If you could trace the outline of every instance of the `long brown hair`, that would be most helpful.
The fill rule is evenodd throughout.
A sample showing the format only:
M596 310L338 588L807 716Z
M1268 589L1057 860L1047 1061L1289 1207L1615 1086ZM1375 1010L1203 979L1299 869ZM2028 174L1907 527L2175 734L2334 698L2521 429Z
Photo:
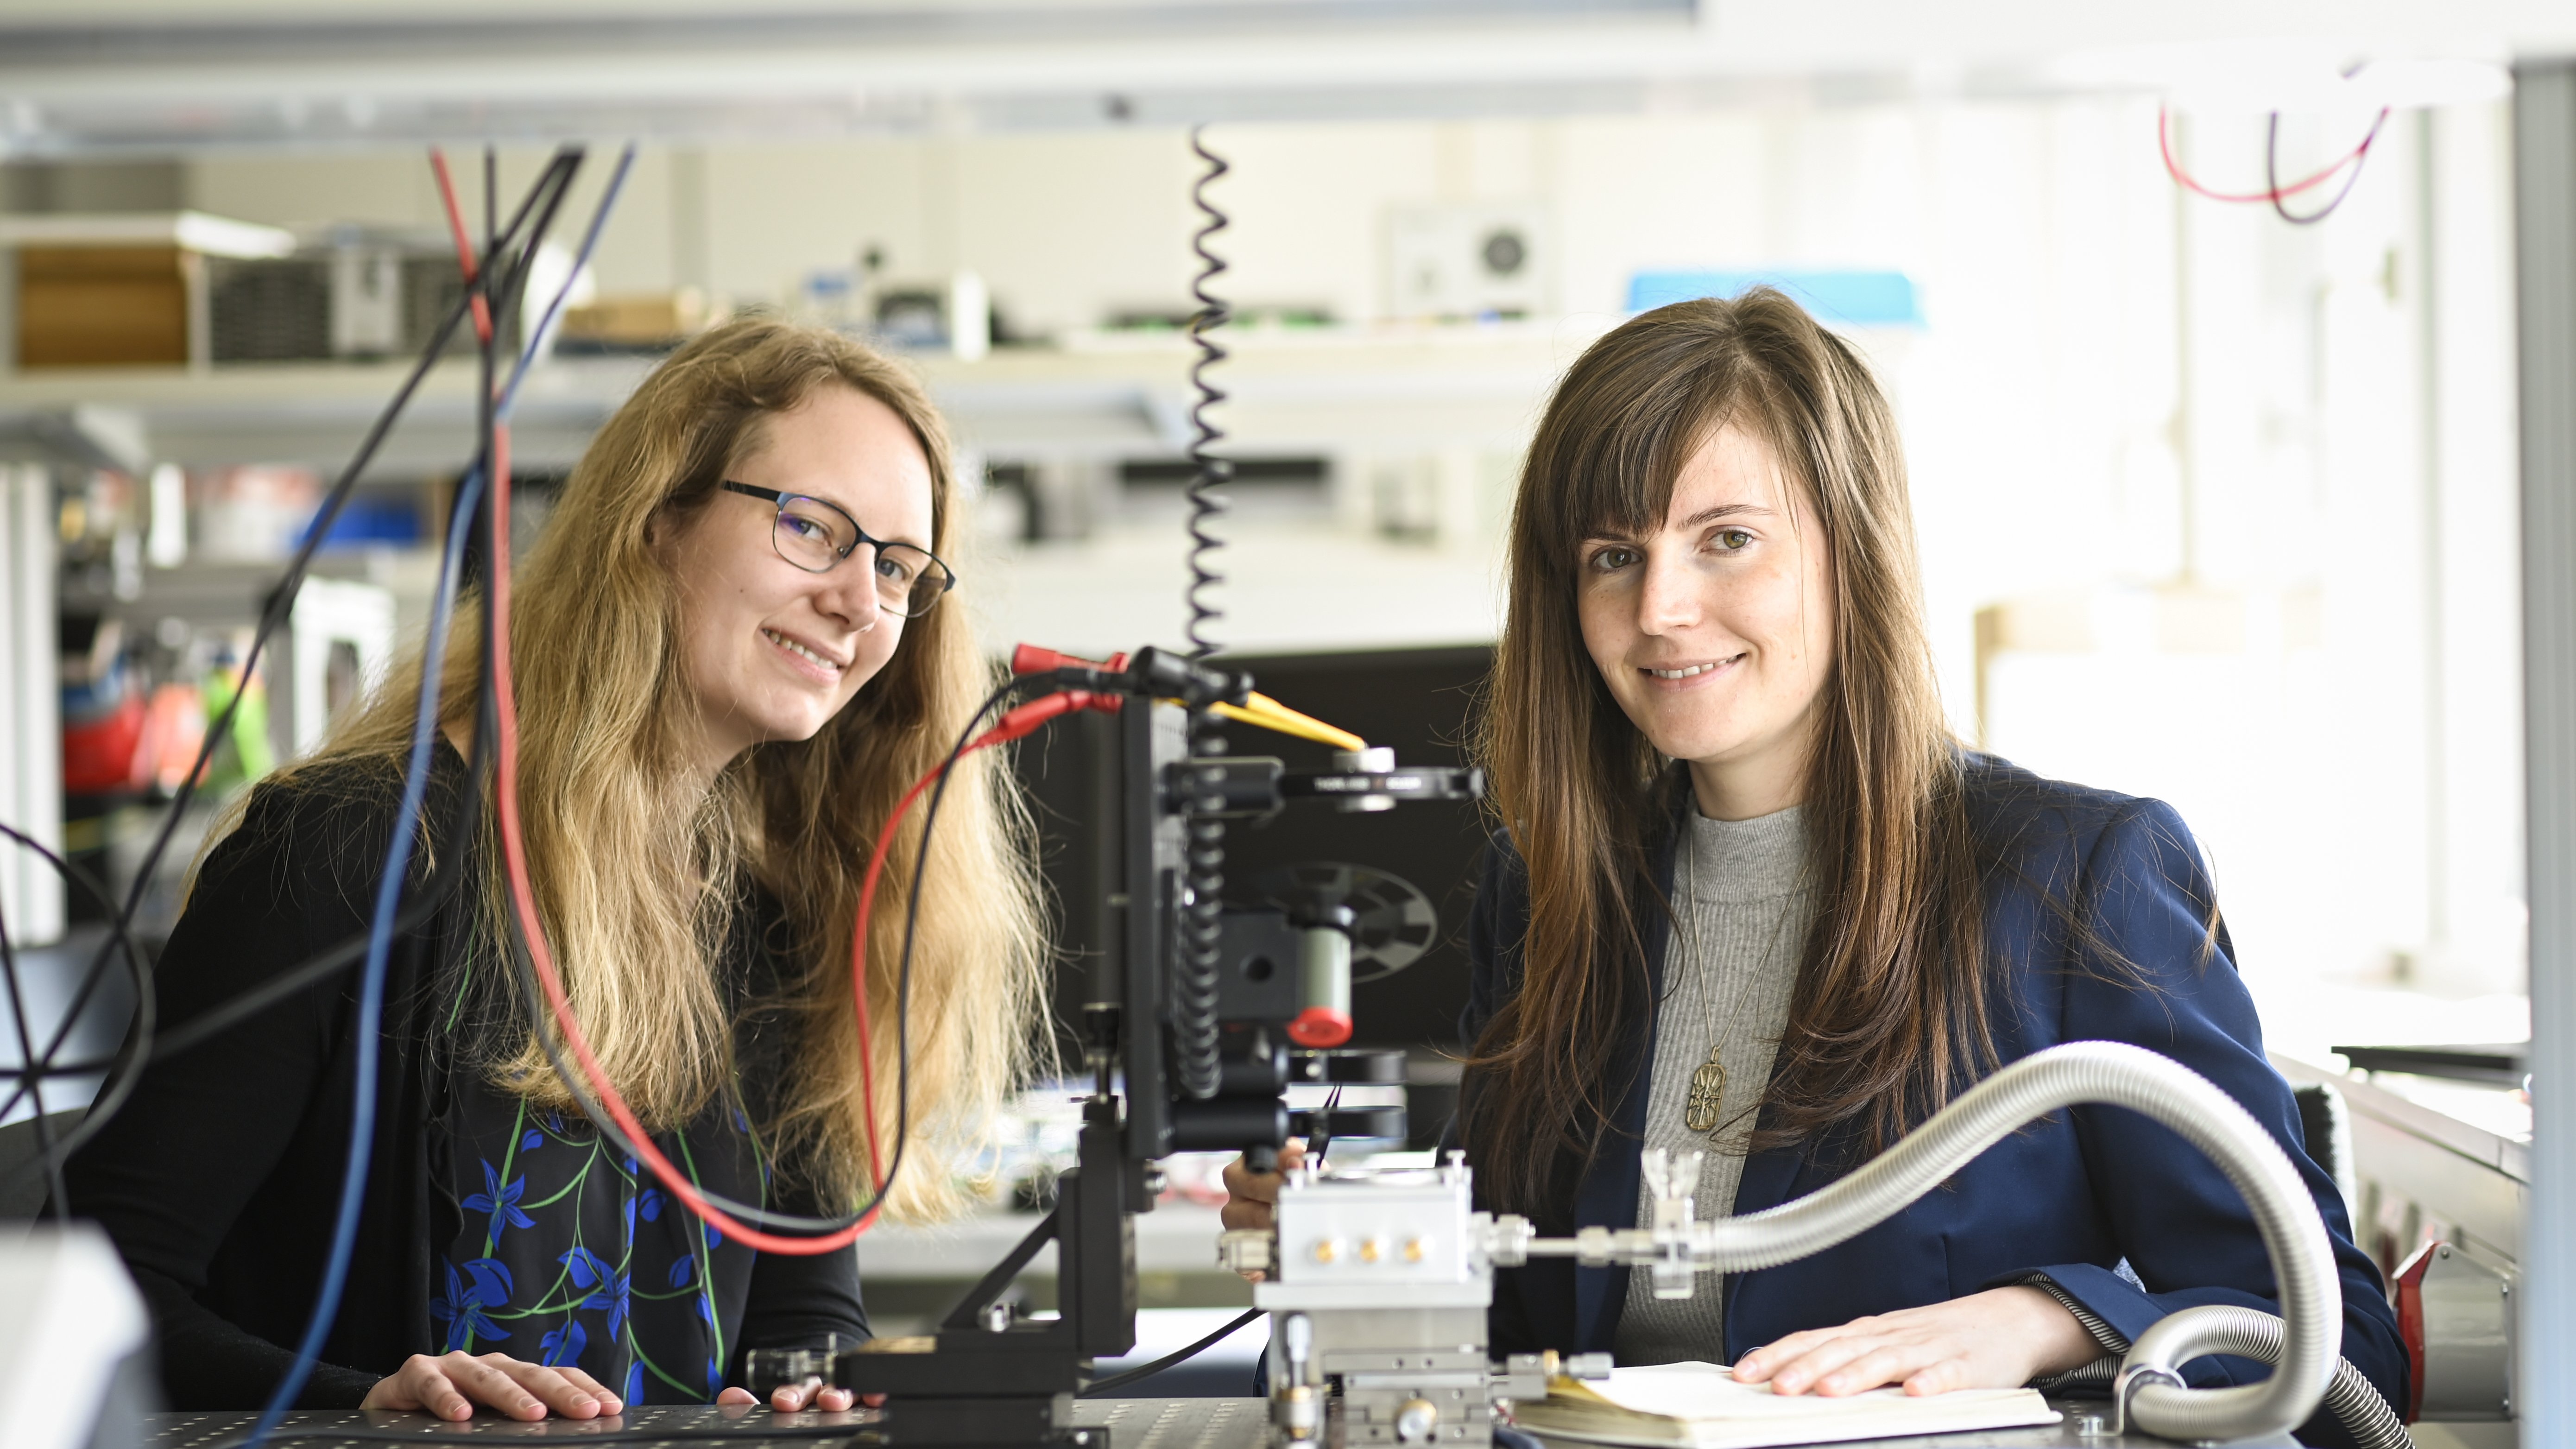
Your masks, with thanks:
M685 764L677 581L647 540L654 526L684 526L713 499L730 466L761 447L766 422L826 387L847 387L884 403L908 424L931 466L934 552L955 563L970 540L945 426L920 384L898 364L830 331L750 318L705 333L658 366L592 441L517 575L511 645L520 725L520 804L535 893L584 1031L621 1094L657 1129L686 1121L728 1084L734 1026L710 968L710 953L733 929L748 874L787 906L797 978L782 1003L795 1041L765 1135L787 1161L809 1163L828 1201L862 1197L870 1138L890 1155L895 1127L895 963L909 890L922 817L915 811L890 855L868 946L878 1121L867 1120L848 962L859 879L878 833L906 786L941 759L993 682L962 597L909 622L890 662L810 740L760 744L700 789ZM970 757L954 772L922 882L910 1028L913 1161L887 1205L894 1217L936 1218L965 1202L939 1148L968 1142L1040 1050L1045 960L1026 809L992 754ZM399 768L417 703L417 653L316 754L280 777L332 760ZM481 1063L493 1083L545 1106L571 1105L520 1014L506 1014ZM481 622L469 609L451 632L441 711L456 734L472 732ZM497 932L501 891L486 809L482 929Z
M1499 1204L1549 1211L1566 1171L1603 1150L1612 1104L1645 1062L1614 1063L1623 1029L1652 1007L1644 928L1653 911L1672 924L1654 872L1688 789L1684 773L1658 753L1617 704L1584 647L1576 610L1579 542L1594 532L1659 530L1680 469L1714 431L1731 423L1763 439L1778 459L1831 560L1836 606L1831 668L1819 692L1805 801L1817 906L1753 1145L1757 1150L1849 1127L1874 1151L1992 1065L1979 877L1962 794L1961 757L1941 710L1923 618L1901 443L1887 402L1854 350L1777 291L1758 287L1736 299L1683 302L1639 315L1597 340L1561 380L1527 455L1509 535L1510 598L1478 744L1496 808L1526 871L1530 901L1519 986L1487 1024L1470 1059L1462 1122L1481 1177Z

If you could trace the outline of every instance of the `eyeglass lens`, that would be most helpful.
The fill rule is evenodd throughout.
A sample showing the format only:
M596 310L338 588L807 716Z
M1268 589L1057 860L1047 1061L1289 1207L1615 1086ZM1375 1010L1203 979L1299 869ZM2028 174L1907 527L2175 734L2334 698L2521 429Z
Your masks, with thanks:
M791 495L781 501L773 535L781 556L812 573L828 571L856 545L859 536L852 521L837 509L811 499ZM948 588L948 573L931 554L904 543L875 544L871 564L881 607L908 617L925 613Z

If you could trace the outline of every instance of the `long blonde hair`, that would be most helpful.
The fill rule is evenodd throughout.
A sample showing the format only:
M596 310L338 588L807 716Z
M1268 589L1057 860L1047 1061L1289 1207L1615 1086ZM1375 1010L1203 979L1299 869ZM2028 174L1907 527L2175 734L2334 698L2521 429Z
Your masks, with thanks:
M881 883L867 951L878 1121L868 1122L848 959L860 874L902 790L942 758L994 681L959 599L909 622L892 661L810 740L757 745L700 790L683 759L678 588L647 540L653 527L687 527L734 463L760 447L765 422L826 386L845 386L884 403L908 423L931 466L934 552L956 562L968 539L946 428L920 385L896 363L829 331L753 317L705 333L659 365L594 438L515 578L511 644L519 734L519 804L535 896L583 1030L620 1093L657 1130L684 1124L730 1083L734 1025L710 962L743 906L746 873L783 901L794 933L784 1012L793 1040L764 1135L773 1154L808 1164L827 1203L863 1199L870 1138L890 1157L896 1129L896 970L922 812L906 821ZM955 770L922 879L910 1019L912 1151L887 1203L890 1216L921 1221L955 1213L967 1199L943 1149L970 1141L1044 1048L1045 958L1026 807L996 758L984 753ZM315 753L277 778L333 761L401 765L417 708L416 654ZM572 1105L521 1012L481 1066L496 1086L553 1109ZM473 730L482 625L469 607L451 630L440 715L460 738ZM487 823L477 908L487 934L502 917L499 864Z

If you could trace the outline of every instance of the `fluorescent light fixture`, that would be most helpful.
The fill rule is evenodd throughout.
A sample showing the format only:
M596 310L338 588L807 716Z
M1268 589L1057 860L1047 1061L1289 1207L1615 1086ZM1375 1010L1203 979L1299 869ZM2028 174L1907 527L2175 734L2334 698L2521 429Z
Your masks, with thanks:
M285 229L238 221L193 211L169 213L28 215L0 218L0 246L61 247L171 245L210 256L252 259L288 256L296 249L295 236Z

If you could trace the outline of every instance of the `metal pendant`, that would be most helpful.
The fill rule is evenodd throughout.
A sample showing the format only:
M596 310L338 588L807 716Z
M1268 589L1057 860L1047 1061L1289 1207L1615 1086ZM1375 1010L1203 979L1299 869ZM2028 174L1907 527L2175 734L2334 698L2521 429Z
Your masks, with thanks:
M1717 1051L1713 1046L1708 1060L1696 1068L1692 1076L1685 1111L1685 1125L1690 1131L1703 1134L1713 1132L1721 1122L1726 1073Z

